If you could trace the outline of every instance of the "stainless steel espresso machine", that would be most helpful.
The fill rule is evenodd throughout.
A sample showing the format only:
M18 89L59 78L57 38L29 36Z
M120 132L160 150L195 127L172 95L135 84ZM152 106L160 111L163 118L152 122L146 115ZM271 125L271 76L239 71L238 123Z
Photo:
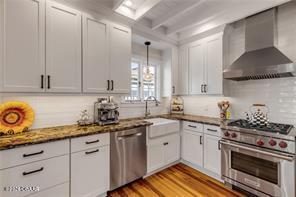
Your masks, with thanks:
M102 125L116 124L119 123L119 117L118 104L112 101L113 100L109 97L108 99L104 98L99 98L97 102L95 103L94 108L94 120L95 124Z

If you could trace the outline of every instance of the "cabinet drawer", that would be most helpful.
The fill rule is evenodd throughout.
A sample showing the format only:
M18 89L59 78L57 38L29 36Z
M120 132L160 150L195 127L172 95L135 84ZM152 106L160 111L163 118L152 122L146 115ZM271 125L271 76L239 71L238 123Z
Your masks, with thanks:
M204 133L211 135L220 136L221 136L221 128L219 126L211 125L206 125L205 123L204 128Z
M15 197L24 196L30 194L35 192L33 191L14 191L12 192L3 190L4 187L14 187L12 186L21 187L39 187L40 191L59 184L64 183L69 181L69 155L65 155L63 156L57 157L28 164L16 167L3 170L0 170L0 196L11 197Z
M183 128L184 130L188 130L200 132L203 132L203 124L199 123L184 121L183 122Z
M24 164L49 158L62 155L69 154L69 140L64 140L60 141L52 142L42 144L32 145L24 147L7 150L0 151L0 169L2 169Z
M28 196L26 197L54 197L69 197L69 182L66 182L66 183L47 189L46 190L31 194Z
M101 134L91 135L83 137L71 139L71 152L76 152L92 148L100 146L109 145L110 143L110 133L104 133L106 134Z

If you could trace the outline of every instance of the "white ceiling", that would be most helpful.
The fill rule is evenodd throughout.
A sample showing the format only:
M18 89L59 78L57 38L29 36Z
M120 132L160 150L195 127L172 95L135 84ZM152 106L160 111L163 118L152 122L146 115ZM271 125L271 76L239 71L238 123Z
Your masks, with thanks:
M162 0L149 10L141 19L134 22L134 27L144 27L146 32L149 31L160 34L169 38L173 38L178 40L185 39L184 37L189 35L201 33L210 29L229 23L233 22L254 14L290 1L291 0ZM113 0L87 0L89 1L105 7L108 9L112 10L113 4ZM139 1L144 1L142 0L131 0L135 2Z

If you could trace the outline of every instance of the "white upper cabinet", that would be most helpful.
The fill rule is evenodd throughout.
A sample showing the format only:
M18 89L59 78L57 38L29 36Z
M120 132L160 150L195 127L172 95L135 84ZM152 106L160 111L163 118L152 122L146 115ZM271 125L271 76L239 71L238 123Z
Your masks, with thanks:
M188 49L187 47L183 47L179 49L179 64L178 71L179 77L178 75L179 80L178 87L178 94L183 95L189 94L188 93L188 74L189 76L188 67Z
M201 94L202 92L202 86L204 83L204 45L203 45L200 43L189 46L189 61L188 59L189 65L189 93L192 94Z
M223 42L222 33L207 37L201 40L196 41L189 44L184 45L180 47L179 60L179 94L187 94L198 95L205 94L218 95L223 94L223 54Z
M130 66L131 62L131 30L128 28L113 24L111 24L110 31L110 71L111 87L110 89L112 93L120 93L127 94L130 92L131 72Z
M49 1L47 1L46 6L46 67L47 91L52 92L73 92L73 93L81 91L81 13L78 11L57 3Z
M172 95L176 95L179 94L179 70L178 57L179 59L178 54L178 48L174 47L172 49Z
M213 38L207 41L205 46L206 60L205 68L206 72L205 79L205 89L207 94L222 94L223 92L223 72L222 68L223 63L222 52L223 48L222 47L222 36L221 36Z
M92 17L94 16L84 15L83 18L83 92L90 93L103 93L108 91L109 70L109 30L107 22L101 19Z
M130 92L131 73L130 67L131 59L131 29L108 22L94 15L85 14L82 21L82 16L81 12L53 1L45 0L0 0L0 92L37 92L60 93L112 93L127 94Z
M0 75L0 91L5 92L44 92L45 87L41 78L44 78L45 68L45 0L0 0Z

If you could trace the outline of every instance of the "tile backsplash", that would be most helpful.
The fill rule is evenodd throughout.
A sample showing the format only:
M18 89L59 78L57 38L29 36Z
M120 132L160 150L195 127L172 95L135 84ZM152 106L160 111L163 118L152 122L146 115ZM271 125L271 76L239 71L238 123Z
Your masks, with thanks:
M55 96L22 96L2 96L2 102L11 101L22 101L26 102L31 105L35 112L35 119L34 123L33 128L40 128L54 126L71 124L75 124L78 119L79 119L81 111L85 109L88 110L89 114L93 117L94 111L94 102L100 97L105 97L103 96L85 96L79 95L75 96L71 95ZM119 108L120 118L128 118L133 117L144 116L145 110L145 106L142 104L134 104L136 105L128 104L119 104ZM163 99L161 104L157 108L154 104L150 104L149 109L151 110L151 114L162 114L168 112L168 105L166 99ZM121 99L120 97L115 97L116 102L120 103Z
M292 124L296 125L296 78L282 78L278 79L272 79L249 81L243 81L239 82L231 81L227 81L226 85L229 91L227 97L193 96L188 96L184 97L185 106L184 107L185 113L192 114L219 117L219 109L216 103L222 100L229 100L231 103L230 111L233 118L245 118L245 112L249 111L250 106L255 103L266 104L269 109L268 117L270 121L282 123Z

